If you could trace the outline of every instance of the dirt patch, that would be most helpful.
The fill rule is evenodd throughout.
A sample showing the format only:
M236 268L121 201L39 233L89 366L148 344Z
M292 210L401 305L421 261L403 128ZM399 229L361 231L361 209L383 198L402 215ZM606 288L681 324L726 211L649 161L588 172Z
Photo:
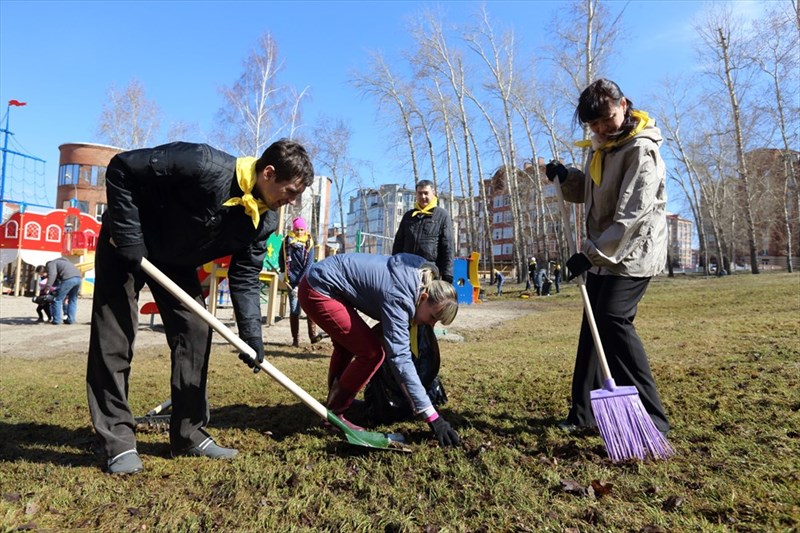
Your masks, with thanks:
M85 354L88 350L92 299L84 298L79 299L76 324L58 326L47 323L37 323L36 306L29 298L4 295L0 297L0 357L29 358L33 359L55 357L70 354ZM466 332L494 327L506 321L534 312L537 308L535 300L513 299L490 300L482 303L461 306L455 322L446 327L446 331L462 335ZM154 327L150 327L150 315L139 315L140 323L136 341L137 349L163 346L167 352L166 342L159 317L155 316ZM288 320L278 320L273 326L263 326L264 341L271 344L290 344L291 338ZM217 318L235 330L235 323L231 307L223 307L217 311ZM143 289L140 298L139 307L152 300L150 293ZM213 344L228 344L221 336L215 334ZM306 341L304 328L301 328L301 343Z

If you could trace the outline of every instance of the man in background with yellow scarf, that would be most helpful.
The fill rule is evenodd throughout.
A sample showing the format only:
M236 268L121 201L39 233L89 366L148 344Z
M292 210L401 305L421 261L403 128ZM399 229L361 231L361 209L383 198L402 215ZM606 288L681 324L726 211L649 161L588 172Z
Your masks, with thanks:
M414 209L407 211L402 218L395 236L392 250L392 254L409 253L421 256L437 265L442 280L449 283L453 283L453 265L454 253L453 230L452 222L448 213L445 209L438 207L438 199L432 182L428 180L420 180L416 186L416 201Z
M147 282L160 312L171 353L171 390L172 410L169 435L171 454L222 459L232 458L238 451L217 445L205 429L210 419L206 388L212 331L204 321L141 271L141 261L145 257L203 306L206 302L196 268L217 258L231 256L228 278L239 336L256 351L258 361L263 361L259 280L269 235L277 229L277 209L293 202L313 182L314 170L305 148L285 138L270 145L258 159L251 157L238 158L204 144L178 143L120 153L110 161L106 175L108 203L99 235L95 259L96 270L87 371L88 403L99 446L106 458L105 469L112 474L133 474L143 469L136 445L135 422L128 403L128 383L138 322L138 293ZM242 360L258 369L246 355Z

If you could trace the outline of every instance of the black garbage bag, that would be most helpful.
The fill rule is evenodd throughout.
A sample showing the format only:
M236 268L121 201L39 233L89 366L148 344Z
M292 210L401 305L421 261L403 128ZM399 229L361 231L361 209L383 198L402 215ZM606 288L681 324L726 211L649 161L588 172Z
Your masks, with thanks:
M364 390L364 398L368 416L373 423L388 423L410 419L414 416L410 402L397 382L386 360L377 370ZM414 363L421 381L433 405L437 406L445 404L447 400L446 392L438 375L440 367L440 355L438 343L432 327L421 324L418 328L418 348ZM380 323L372 329L380 335Z

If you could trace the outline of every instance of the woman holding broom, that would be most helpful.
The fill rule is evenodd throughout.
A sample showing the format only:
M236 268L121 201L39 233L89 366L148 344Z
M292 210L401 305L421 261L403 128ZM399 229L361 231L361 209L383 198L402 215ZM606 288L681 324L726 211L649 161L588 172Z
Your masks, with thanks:
M619 386L635 386L644 407L658 430L665 436L670 427L658 394L643 345L634 326L637 307L652 277L662 271L666 262L667 246L665 165L658 151L663 139L660 131L646 112L636 109L614 81L599 78L581 93L575 115L576 122L589 128L593 134L590 140L575 144L589 148L588 163L584 171L553 161L546 166L546 175L550 180L559 179L565 199L574 203L585 202L586 237L580 250L567 260L570 280L586 272L586 287L611 373ZM595 347L585 314L580 334L572 386L572 404L566 421L559 424L560 428L571 431L596 425L590 402L590 391L601 388L602 384Z
M327 408L354 429L361 430L341 416L350 406L358 393L369 381L386 357L392 371L410 401L413 413L427 423L441 446L457 446L460 440L456 431L437 413L417 373L411 353L410 326L414 323L432 326L439 321L446 325L452 323L458 311L457 295L452 284L438 280L438 267L419 256L401 253L390 257L356 253L333 256L314 264L299 285L300 304L310 319L317 323L330 337L334 348L329 367ZM359 312L379 321L383 339L366 324Z

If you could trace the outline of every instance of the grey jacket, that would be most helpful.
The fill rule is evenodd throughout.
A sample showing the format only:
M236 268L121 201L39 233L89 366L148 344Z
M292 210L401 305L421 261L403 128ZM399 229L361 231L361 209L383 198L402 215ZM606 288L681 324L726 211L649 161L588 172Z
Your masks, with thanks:
M64 280L81 277L81 274L75 265L65 258L61 257L47 262L45 266L48 274L47 283L42 293L49 291L52 286L61 284Z
M663 141L660 130L651 124L628 142L604 154L601 185L596 186L589 176L589 164L594 150L590 150L585 172L572 167L562 188L565 199L575 203L585 203L587 239L583 243L581 249L594 266L590 271L594 273L633 277L651 277L662 271L666 265L667 243L666 206L667 202L665 166L659 152L659 146Z
M411 352L409 327L416 311L416 303L420 293L421 279L419 267L425 262L424 258L410 254L399 254L389 257L369 254L349 253L329 257L313 265L306 277L311 288L320 293L349 305L368 316L380 322L383 334L386 358L396 378L408 395L414 414L433 415L434 409L414 366Z

